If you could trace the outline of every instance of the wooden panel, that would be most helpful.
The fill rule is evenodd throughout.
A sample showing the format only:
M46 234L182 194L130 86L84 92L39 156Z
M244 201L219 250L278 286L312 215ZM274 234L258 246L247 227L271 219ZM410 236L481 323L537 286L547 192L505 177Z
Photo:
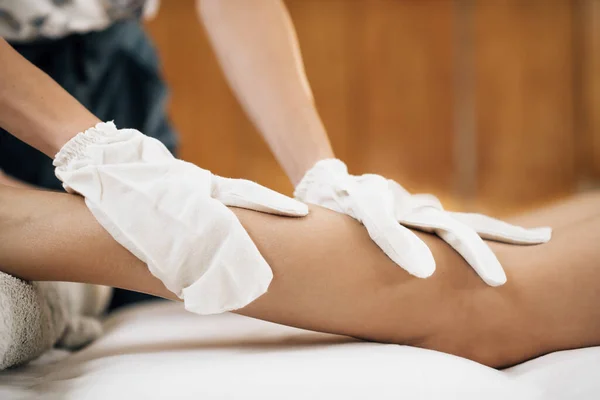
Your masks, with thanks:
M568 0L491 0L475 2L475 34L474 40L476 116L478 147L478 183L481 202L495 211L517 210L571 192L575 185L575 165L573 130L572 3Z
M358 31L356 49L360 56L357 60L359 66L361 87L353 126L361 132L356 138L357 150L362 159L357 165L359 172L375 172L397 180L410 190L421 191L432 191L443 196L452 190L453 178L452 142L453 132L453 2L425 1L418 2L378 0L359 3L364 7L364 23L356 27Z
M306 69L319 112L326 127L336 155L351 164L354 152L354 144L353 135L357 132L353 129L351 115L357 111L353 106L358 84L354 73L357 61L362 55L354 49L353 43L356 34L355 23L361 8L348 4L347 0L329 0L325 2L318 0L285 0L297 32Z
M583 145L581 149L586 177L594 177L597 185L600 175L600 0L582 0L578 21L581 25L581 74L581 104L583 111L581 115L584 120L581 125L584 137Z

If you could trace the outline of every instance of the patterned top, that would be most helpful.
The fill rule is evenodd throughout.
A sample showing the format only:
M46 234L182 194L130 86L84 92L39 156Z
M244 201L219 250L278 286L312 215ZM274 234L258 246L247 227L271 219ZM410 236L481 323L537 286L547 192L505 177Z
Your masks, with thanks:
M158 8L160 0L0 0L0 36L8 40L20 42L29 41L40 38L58 38L71 33L80 33L104 29L116 21L124 19L137 18L154 15Z

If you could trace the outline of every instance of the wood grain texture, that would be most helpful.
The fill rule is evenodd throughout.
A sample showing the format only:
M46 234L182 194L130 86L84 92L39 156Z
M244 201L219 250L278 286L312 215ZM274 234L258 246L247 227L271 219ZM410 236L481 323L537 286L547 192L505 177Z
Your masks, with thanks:
M357 151L360 155L359 171L379 173L400 182L410 190L419 191L431 191L443 196L452 191L453 177L453 72L453 2L427 1L379 1L362 2L364 22L356 28L360 34L356 38L356 60L362 73L360 80L360 104L354 125L360 129L356 139Z
M572 3L567 0L492 0L474 2L475 35L474 40L476 117L478 147L478 196L483 205L497 211L512 211L571 192L575 185L575 155L573 134Z
M346 0L317 1L313 0L304 1L287 0L286 4L294 23L299 39L306 70L320 114L327 129L333 147L337 156L346 160L351 166L354 150L354 136L357 132L353 126L352 116L357 112L355 99L357 94L356 73L356 60L359 56L353 45L356 36L355 23L360 18L357 7L349 7Z
M577 21L580 25L581 41L580 47L581 51L580 56L581 76L579 80L581 100L578 104L582 107L580 115L583 120L580 125L582 130L583 142L580 149L585 178L595 180L596 186L600 177L600 0L584 0L580 3L579 14Z

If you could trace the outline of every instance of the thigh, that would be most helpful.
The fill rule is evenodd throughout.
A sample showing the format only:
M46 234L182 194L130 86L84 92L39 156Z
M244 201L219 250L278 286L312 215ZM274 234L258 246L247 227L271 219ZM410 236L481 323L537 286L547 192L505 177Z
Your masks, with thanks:
M600 236L600 198L597 193L577 197L553 206L514 218L513 222L527 226L548 225L554 227L552 240L546 244L533 246L517 246L498 243L489 243L507 272L508 281L503 287L493 288L474 283L467 291L456 290L451 295L461 300L458 304L453 304L451 314L459 318L447 319L440 330L423 340L419 345L465 356L495 366L511 365L551 351L596 345L600 344L600 309L596 306L600 300ZM448 265L449 270L455 269L455 265Z
M526 225L549 225L555 227L553 239L547 245L519 246L489 242L506 270L509 282L498 288L488 287L455 251L435 236L417 232L432 250L437 264L436 274L427 279L416 279L391 262L370 239L362 226L346 217L313 207L310 217L293 221L242 210L235 211L274 271L274 279L267 293L242 310L242 314L304 328L345 334L370 340L417 345L463 356L495 366L509 365L553 350L597 344L598 334L590 321L600 321L593 306L598 303L600 277L598 271L600 228L598 213L598 195L591 195L516 218L514 222Z

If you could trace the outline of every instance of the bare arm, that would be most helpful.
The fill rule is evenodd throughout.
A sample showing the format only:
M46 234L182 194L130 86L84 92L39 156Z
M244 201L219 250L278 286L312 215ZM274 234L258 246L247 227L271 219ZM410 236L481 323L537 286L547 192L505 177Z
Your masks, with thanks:
M412 277L390 261L370 239L362 227L347 216L316 208L304 219L288 219L240 209L234 211L274 271L274 279L267 293L238 312L245 315L308 329L344 334L376 341L410 344L460 355L494 366L505 366L554 350L600 344L600 311L597 306L600 296L600 271L598 267L600 232L600 195L576 200L561 206L517 219L526 224L550 223L556 231L550 243L538 246L491 245L506 267L509 281L501 288L492 288L485 285L457 254L443 242L433 236L420 234L431 248L437 260L438 269L433 277L424 280ZM67 280L115 286L175 299L148 271L145 265L114 241L98 224L78 196L0 187L0 269L29 280Z
M0 38L0 126L21 140L36 148L51 157L73 136L95 125L99 120L48 76L17 53L4 39Z
M304 69L297 38L290 18L282 0L247 1L243 0L197 0L199 15L204 24L227 79L242 105L267 142L294 185L298 183L306 171L321 159L334 157L325 129L317 111Z

